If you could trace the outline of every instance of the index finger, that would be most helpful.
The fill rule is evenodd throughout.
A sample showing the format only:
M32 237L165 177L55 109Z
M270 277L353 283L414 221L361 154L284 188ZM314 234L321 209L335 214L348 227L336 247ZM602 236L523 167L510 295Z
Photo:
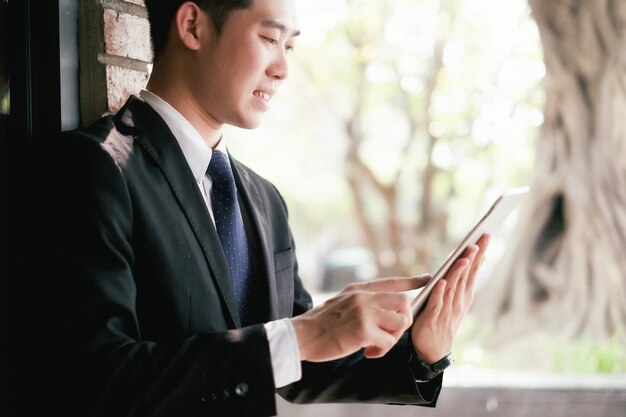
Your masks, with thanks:
M476 245L479 247L480 251L484 253L489 245L491 239L491 235L487 233L486 233L481 236L481 238L477 241Z

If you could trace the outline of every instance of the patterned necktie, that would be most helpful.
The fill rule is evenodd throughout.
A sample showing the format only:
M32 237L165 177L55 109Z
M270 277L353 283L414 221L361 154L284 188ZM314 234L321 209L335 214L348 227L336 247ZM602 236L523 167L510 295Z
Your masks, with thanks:
M216 228L229 268L242 325L247 325L252 305L253 285L253 276L252 263L241 213L237 197L237 190L233 174L226 153L214 150L206 173L212 180L211 195L212 207Z

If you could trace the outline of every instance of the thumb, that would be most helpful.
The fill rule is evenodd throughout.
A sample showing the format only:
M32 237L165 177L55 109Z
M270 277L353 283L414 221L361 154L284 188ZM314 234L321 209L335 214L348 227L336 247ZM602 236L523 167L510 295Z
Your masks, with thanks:
M417 283L417 287L415 288L420 288L425 286L432 278L433 277L429 274L423 274L416 276L412 277L416 282Z
M369 281L363 283L353 284L353 288L365 291L376 292L386 291L393 292L401 292L408 291L420 288L426 284L430 280L430 276L425 281L422 274L422 276L408 277L392 277L380 278Z

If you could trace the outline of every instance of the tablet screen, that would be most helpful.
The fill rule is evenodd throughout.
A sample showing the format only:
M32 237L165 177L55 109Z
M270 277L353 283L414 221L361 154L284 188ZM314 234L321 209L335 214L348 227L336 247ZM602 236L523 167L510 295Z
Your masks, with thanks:
M493 234L497 229L529 191L529 187L521 187L507 190L499 196L451 254L447 258L428 283L416 296L411 303L414 319L419 314L425 305L429 295L435 285L440 279L444 277L454 262L463 252L467 247L476 243L484 233Z

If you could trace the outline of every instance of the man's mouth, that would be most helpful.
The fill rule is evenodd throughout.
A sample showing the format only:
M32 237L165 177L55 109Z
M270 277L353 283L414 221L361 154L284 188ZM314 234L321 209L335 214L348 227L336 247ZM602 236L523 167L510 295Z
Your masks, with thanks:
M263 99L264 100L269 101L271 98L270 94L269 94L265 92L260 91L256 90L258 91L254 91L254 94Z

